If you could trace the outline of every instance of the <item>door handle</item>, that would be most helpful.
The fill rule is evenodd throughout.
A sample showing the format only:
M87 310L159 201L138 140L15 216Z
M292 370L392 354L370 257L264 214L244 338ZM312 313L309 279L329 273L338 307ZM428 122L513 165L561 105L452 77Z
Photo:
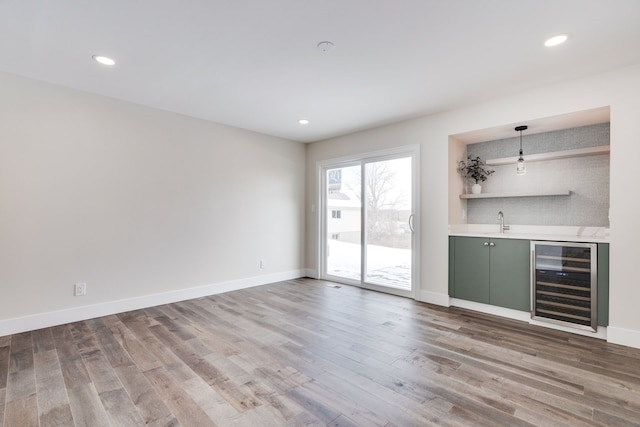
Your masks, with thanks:
M495 245L495 243L491 242L489 245L489 246L494 247Z
M488 242L484 242L483 245L485 246L489 246L489 243Z
M412 214L409 216L408 223L409 227L412 234L415 233L413 226L413 222L414 214Z

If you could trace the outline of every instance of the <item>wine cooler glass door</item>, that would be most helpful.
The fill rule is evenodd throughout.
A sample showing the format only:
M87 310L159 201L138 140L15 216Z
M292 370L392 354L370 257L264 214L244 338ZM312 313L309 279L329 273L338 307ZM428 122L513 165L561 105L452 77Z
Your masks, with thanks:
M532 319L550 322L594 332L597 330L597 245L584 243L550 242L531 241L533 257L532 270Z

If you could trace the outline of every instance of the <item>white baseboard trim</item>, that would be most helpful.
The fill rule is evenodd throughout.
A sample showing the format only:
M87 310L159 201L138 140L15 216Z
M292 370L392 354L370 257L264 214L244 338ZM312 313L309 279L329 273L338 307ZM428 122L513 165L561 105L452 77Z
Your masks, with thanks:
M308 268L304 270L305 272L305 277L307 277L315 279L319 279L319 276L316 269L315 269Z
M636 348L640 348L640 331L621 328L617 327L610 326L608 327L607 340L608 342Z
M529 323L533 325L557 330L561 331L589 337L607 340L608 331L607 327L597 326L597 331L595 332L588 331L575 328L568 327L556 324L549 322L540 321L532 319L529 319Z
M455 298L451 298L451 305L457 307L467 309L520 321L526 322L532 325L538 326L595 338L606 340L608 336L608 328L599 326L598 325L597 332L591 332L536 320L532 320L529 312L522 311L511 309L485 304Z
M306 276L306 271L302 269L229 281L166 292L90 305L2 320L0 320L0 336L8 335L50 327L124 312L213 295L282 281L295 279Z
M530 319L530 313L501 307L454 298L450 298L451 306L467 309L511 319L528 322Z
M422 302L433 304L446 307L450 307L450 298L448 294L444 294L435 292L425 291L420 291L418 295L418 300Z

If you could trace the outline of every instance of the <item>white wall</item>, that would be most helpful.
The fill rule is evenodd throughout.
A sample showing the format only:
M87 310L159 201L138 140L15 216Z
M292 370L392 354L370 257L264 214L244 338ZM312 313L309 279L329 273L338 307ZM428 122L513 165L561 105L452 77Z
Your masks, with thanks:
M304 144L228 127L5 74L0 75L0 335L90 316L297 276L304 273ZM74 282L87 282L88 296L71 296ZM267 268L259 269L259 259L267 260Z
M640 115L640 65L638 65L480 104L312 144L307 151L307 264L312 271L316 268L317 236L315 214L311 210L311 205L317 203L315 165L318 161L393 147L421 143L422 233L421 289L418 297L424 301L446 305L448 280L448 207L452 206L460 188L447 189L450 171L449 162L455 162L456 158L450 158L449 136L477 130L522 123L527 121L611 105L611 202L610 325L607 336L610 341L640 347L640 318L637 306L640 299L640 280L636 269L640 228L635 207L632 173L640 156L639 132L637 122Z

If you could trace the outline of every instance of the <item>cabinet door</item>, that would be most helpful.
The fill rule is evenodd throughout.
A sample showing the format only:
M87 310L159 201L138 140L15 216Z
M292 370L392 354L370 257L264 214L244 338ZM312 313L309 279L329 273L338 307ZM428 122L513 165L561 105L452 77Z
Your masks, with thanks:
M523 311L530 311L530 245L529 240L503 239L491 239L490 274L490 304Z
M453 267L454 271L453 296L457 298L484 303L490 303L489 280L489 263L490 249L488 245L489 239L472 237L455 237L454 242L454 263Z

